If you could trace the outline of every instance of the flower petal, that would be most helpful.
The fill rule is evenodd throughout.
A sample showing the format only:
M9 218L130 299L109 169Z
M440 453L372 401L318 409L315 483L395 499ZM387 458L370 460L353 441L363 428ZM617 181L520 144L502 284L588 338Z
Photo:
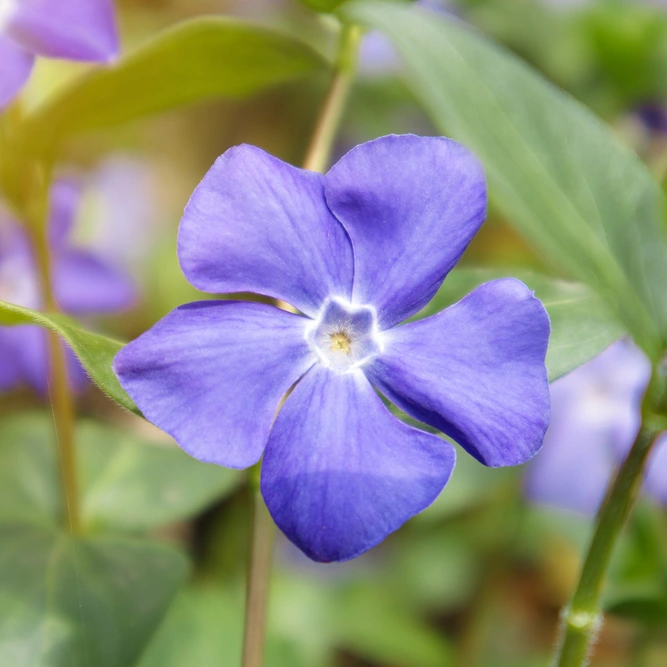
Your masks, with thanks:
M53 259L54 292L57 302L64 311L71 314L87 314L115 312L130 307L136 299L136 290L130 279L120 272L99 260L91 254L83 251L67 249L56 253Z
M13 41L0 34L0 109L7 105L18 93L29 78L35 60L34 55L16 45Z
M350 300L352 279L352 250L345 231L325 205L322 175L292 167L255 147L243 145L230 149L217 160L193 194L187 207L179 231L179 257L183 271L190 282L201 290L209 292L254 292L284 300L308 315L315 317L326 297L337 296Z
M209 301L187 304L174 310L148 331L121 350L115 358L114 369L122 385L150 421L174 437L183 449L197 459L234 468L245 468L255 463L262 455L279 401L315 360L305 340L305 327L310 320L263 304L228 301Z
M381 328L392 326L418 311L431 299L484 220L486 209L486 189L484 171L476 158L462 145L442 137L396 136L392 135L363 144L351 150L325 176L325 195L330 208L349 233L354 251L355 270L353 296L354 302L374 305L378 311Z
M653 446L647 466L646 478L644 488L647 494L663 505L667 505L667 433L663 433L657 440Z
M551 385L551 422L544 440L544 446L527 469L525 491L530 500L587 514L594 514L600 505L613 472L626 456L640 428L642 398L651 375L651 364L644 354L629 341L619 340L593 359Z
M20 366L17 357L17 344L20 339L21 332L13 327L0 327L0 392L9 391L16 387L21 381L21 377Z
M117 55L119 47L112 0L19 0L6 28L7 34L26 49L43 56L85 61L108 62Z
M82 193L81 184L73 178L62 178L54 182L50 190L50 206L48 226L49 241L52 248L62 245L66 240L76 218L76 214L81 200Z
M14 386L25 384L30 386L44 398L49 398L49 375L50 371L47 332L39 327L30 325L9 328L5 330L4 342L12 336L14 345L9 347L13 351L17 374ZM68 346L62 343L65 347L65 352L69 384L72 390L77 393L83 390L87 386L88 378L76 356Z
M341 374L333 372L318 364L298 384L279 413L270 436L262 466L261 488L268 507L276 523L287 536L312 559L323 562L349 560L377 544L411 517L431 504L448 480L454 467L455 455L453 447L442 439L406 425L391 415L360 371Z
M539 448L549 421L549 394L545 360L550 328L549 319L541 303L522 282L512 279L500 279L481 285L461 301L434 316L383 332L384 351L365 369L368 377L387 397L408 414L443 431L484 464L491 466L515 465L530 459Z
M602 424L589 413L590 405L576 401L579 397L574 393L569 392L566 381L571 376L566 376L551 385L552 409L552 419L541 450L530 464L525 479L525 491L528 498L534 502L570 510L592 516L597 510L604 496L605 490L615 468L620 461L612 442L615 423Z

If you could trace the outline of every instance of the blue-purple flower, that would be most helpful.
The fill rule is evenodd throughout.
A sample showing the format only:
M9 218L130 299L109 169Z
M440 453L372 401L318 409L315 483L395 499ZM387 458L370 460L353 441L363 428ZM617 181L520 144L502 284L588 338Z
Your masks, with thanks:
M118 40L115 23L112 0L0 0L0 108L12 100L28 79L37 55L41 56L82 61L108 62L118 53Z
M326 175L295 168L250 145L232 148L219 158L192 195L180 225L178 250L181 266L190 283L207 292L254 292L292 304L298 315L266 304L237 301L205 301L180 306L117 355L115 373L147 418L174 437L183 449L196 458L234 468L247 468L263 457L260 488L276 524L310 557L321 562L351 559L375 545L434 500L451 476L455 458L454 448L442 438L405 424L388 412L377 391L409 415L446 433L487 466L515 465L529 459L539 448L550 417L545 359L550 326L543 304L517 279L492 280L438 315L398 326L429 302L485 219L486 189L483 168L467 149L450 139L392 135L358 146L345 155Z
M68 240L80 196L78 184L71 180L64 179L55 183L51 190L48 227L49 243L52 256L52 281L55 299L62 311L75 315L100 314L113 312L128 307L135 298L135 287L123 274L85 250L73 247ZM5 211L0 208L0 300L38 310L43 306L34 252L25 230ZM45 331L35 326L0 327L0 391L6 391L27 383L44 396L48 391L48 357ZM85 381L85 374L71 353L68 357L71 384L78 390Z
M532 501L586 514L593 514L600 505L611 477L630 450L641 425L640 405L650 378L651 366L644 354L629 341L620 340L597 357L551 385L552 417L542 450L530 465L526 479L526 493ZM644 490L660 502L667 503L667 436L663 437L655 446L648 464Z

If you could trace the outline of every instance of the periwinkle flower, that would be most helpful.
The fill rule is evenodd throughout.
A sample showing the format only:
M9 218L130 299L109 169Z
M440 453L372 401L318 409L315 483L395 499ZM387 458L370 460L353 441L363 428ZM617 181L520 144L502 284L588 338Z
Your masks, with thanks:
M128 307L135 299L135 287L123 274L85 250L73 247L68 240L80 197L78 184L67 178L53 184L50 195L50 213L48 223L49 244L52 257L52 281L55 299L64 312L75 315L100 314L114 312ZM0 211L0 300L38 310L44 307L34 252L25 230L5 212ZM7 391L23 384L29 384L42 395L48 394L48 359L46 333L37 326L18 326L14 327L0 327L0 391ZM74 389L80 389L85 382L85 374L71 353L68 357L69 375Z
M115 24L112 0L0 0L0 108L12 100L28 79L37 55L41 56L82 61L109 62L118 53L118 39Z
M551 385L552 417L541 452L529 466L526 478L526 493L532 501L585 514L593 514L598 509L613 473L627 455L635 439L641 424L640 405L651 374L651 366L644 354L629 341L621 340L611 346L597 357ZM645 491L660 502L667 502L667 437L663 436L655 446L648 464Z
M273 518L286 535L312 559L325 562L351 559L375 545L434 500L449 479L456 459L453 447L443 439L399 421L384 405L377 390L409 415L446 433L487 466L515 465L529 459L540 447L550 413L545 361L550 325L543 306L522 283L511 278L489 282L438 315L397 327L431 299L484 220L487 191L482 167L467 149L450 139L392 135L355 147L325 175L292 167L252 146L233 147L220 157L194 192L180 224L178 247L181 266L190 283L207 292L255 292L292 304L298 315L265 304L236 301L203 301L180 306L116 355L115 370L122 384L148 419L173 436L183 449L196 458L234 468L250 467L262 457L261 490Z

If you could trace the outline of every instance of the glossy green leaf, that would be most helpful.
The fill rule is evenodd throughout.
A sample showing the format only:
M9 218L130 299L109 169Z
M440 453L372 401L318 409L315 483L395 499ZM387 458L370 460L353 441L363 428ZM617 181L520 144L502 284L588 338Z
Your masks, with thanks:
M415 7L376 0L356 0L343 7L347 17L387 33L400 50L408 69L408 83L439 129L469 146L484 162L493 199L505 216L547 257L573 277L594 287L646 351L655 358L667 336L667 241L663 218L664 198L658 186L638 157L614 138L610 130L589 111L541 77L525 63L458 20Z
M323 59L308 46L288 36L232 19L221 17L205 17L184 22L164 32L107 68L95 70L38 109L27 121L26 138L39 146L76 133L113 126L156 113L215 97L244 98L275 85L293 80L323 67Z
M546 362L550 380L554 381L605 350L610 344L625 334L625 330L600 296L586 285L557 279L524 270L493 269L456 269L449 275L434 298L417 316L424 317L439 311L462 298L480 284L497 278L512 276L522 280L542 301L549 315L552 328Z
M58 531L30 524L0 524L0 665L66 667L126 667L135 663L164 614L172 598L188 572L187 560L178 550L159 543L111 537L75 538Z
M81 501L82 520L87 530L137 531L150 529L190 518L233 490L240 479L239 473L210 464L204 464L188 456L174 445L158 445L147 442L132 434L94 422L86 422L78 424L76 435ZM62 513L59 481L60 469L57 461L52 419L47 413L32 412L4 419L0 424L0 521L27 521L55 525Z
M11 326L33 324L52 331L60 335L72 349L91 378L108 396L127 409L139 414L137 407L120 385L111 367L114 356L124 344L107 337L83 330L66 316L59 314L45 314L8 303L0 301L0 326Z

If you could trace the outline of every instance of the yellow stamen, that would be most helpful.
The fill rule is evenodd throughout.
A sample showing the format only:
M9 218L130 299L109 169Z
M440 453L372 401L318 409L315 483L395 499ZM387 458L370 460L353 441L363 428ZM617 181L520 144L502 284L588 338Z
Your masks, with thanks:
M331 344L330 349L335 352L342 352L346 354L349 354L351 350L351 342L349 338L345 333L341 332L337 332L331 336Z

